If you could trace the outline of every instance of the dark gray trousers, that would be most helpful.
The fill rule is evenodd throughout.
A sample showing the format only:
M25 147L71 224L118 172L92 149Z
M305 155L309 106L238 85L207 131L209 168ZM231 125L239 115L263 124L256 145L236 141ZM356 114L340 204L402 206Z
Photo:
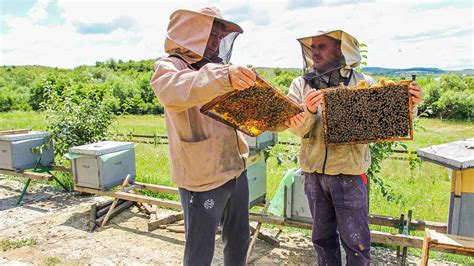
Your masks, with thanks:
M368 225L368 220L367 189L364 180L366 175L336 175L332 176L315 173L304 173L305 180L304 181L305 193L307 196L313 221L312 234L312 242L318 256L318 265L341 265L340 239L346 252L346 265L369 265L371 260L370 255L370 231Z
M224 265L245 265L246 255L249 244L249 214L248 209L249 193L246 172L245 170L238 178L229 181L220 187L209 191L201 192L193 192L179 187L179 191L184 212L185 228L185 236L186 240L183 265L210 265L213 259L215 244L215 236L220 223L222 226L222 238L224 245Z

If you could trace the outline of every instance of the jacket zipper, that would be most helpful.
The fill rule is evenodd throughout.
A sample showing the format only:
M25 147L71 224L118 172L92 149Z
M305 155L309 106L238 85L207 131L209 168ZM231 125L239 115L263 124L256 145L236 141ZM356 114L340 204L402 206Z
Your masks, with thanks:
M327 145L325 145L325 155L323 164L322 173L323 174L325 174L325 171L327 159L328 149Z

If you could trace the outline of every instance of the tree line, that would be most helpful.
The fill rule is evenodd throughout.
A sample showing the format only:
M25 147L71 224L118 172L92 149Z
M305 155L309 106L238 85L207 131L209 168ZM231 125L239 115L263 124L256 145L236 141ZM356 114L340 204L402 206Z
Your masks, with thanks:
M149 84L153 71L154 60L131 61L125 62L118 60L111 59L103 62L98 62L93 66L80 66L73 69L63 69L38 66L4 66L0 68L0 111L4 112L16 110L29 111L29 110L40 111L44 110L43 104L48 96L46 89L54 89L59 96L67 88L72 91L80 98L84 98L107 101L109 107L114 114L163 114L163 107L157 100ZM474 78L469 76L462 76L455 74L428 75L417 79L424 89L424 102L418 109L429 117L463 119L472 120L474 109ZM257 73L267 79L286 94L293 79L301 75L301 70L286 68L257 68ZM400 76L388 77L394 80L404 78Z

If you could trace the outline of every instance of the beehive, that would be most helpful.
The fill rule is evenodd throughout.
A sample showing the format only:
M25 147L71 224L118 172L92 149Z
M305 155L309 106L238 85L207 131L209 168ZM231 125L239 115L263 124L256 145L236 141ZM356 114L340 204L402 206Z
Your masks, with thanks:
M10 133L0 134L0 168L19 171L34 168L37 166L51 166L54 161L53 143L52 142L50 133L39 131L29 131L25 132L8 134ZM42 152L34 152L35 149L42 146Z
M420 149L417 152L418 156L425 160L448 168L451 181L451 186L450 203L448 217L448 233L470 237L474 237L474 146L474 138L452 142Z
M412 114L412 107L411 98L408 91L409 81L393 82L386 82L382 80L381 83L369 86L362 84L351 87L342 86L322 90L324 94L322 104L325 141L329 145L354 144L413 139Z
M216 98L202 107L200 112L237 129L250 136L257 136L266 131L274 127L282 126L289 118L303 111L298 105L290 100L280 91L261 77L257 76L255 85L247 89L239 91L235 90L224 95Z
M74 176L74 181L76 186L85 187L103 190L108 190L118 185L122 184L124 178L130 174L130 182L134 181L136 174L136 169L134 143L129 142L103 141L80 146L71 147L65 156L71 160L72 171Z
M264 155L263 151L251 151L248 158L246 171L248 181L249 193L249 208L259 204L265 201L266 195L266 189L267 173L266 175L267 166Z
M250 151L259 151L269 146L273 146L276 144L278 136L277 133L271 132L265 132L256 137L251 137L246 135L245 138L249 147Z

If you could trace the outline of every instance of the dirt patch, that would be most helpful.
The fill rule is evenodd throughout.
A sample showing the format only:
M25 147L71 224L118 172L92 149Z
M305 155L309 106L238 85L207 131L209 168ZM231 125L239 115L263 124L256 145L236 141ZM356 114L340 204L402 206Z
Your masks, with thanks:
M184 247L184 234L170 232L163 229L147 232L147 226L148 216L141 214L136 207L132 207L111 220L108 226L89 232L88 227L89 212L91 204L108 200L104 197L92 196L82 196L77 193L65 193L48 185L38 184L31 188L20 206L16 206L16 201L21 189L22 184L17 181L0 177L0 240L15 241L30 239L35 241L35 245L29 245L3 251L0 247L0 265L7 264L62 264L81 265L85 264L104 265L168 264L175 265L181 264ZM264 264L281 264L286 263L293 264L316 265L316 259L309 236L299 232L284 232L279 236L280 247L275 247L263 241L258 240L251 256L251 263L259 265ZM393 251L381 248L372 248L372 254L374 261L386 264L396 263L396 256ZM216 235L216 248L213 264L218 265L223 264L222 252L223 248L220 236ZM414 256L408 256L408 264L420 264L419 258ZM271 235L275 233L275 230L264 228L264 232ZM170 212L164 209L162 214Z

